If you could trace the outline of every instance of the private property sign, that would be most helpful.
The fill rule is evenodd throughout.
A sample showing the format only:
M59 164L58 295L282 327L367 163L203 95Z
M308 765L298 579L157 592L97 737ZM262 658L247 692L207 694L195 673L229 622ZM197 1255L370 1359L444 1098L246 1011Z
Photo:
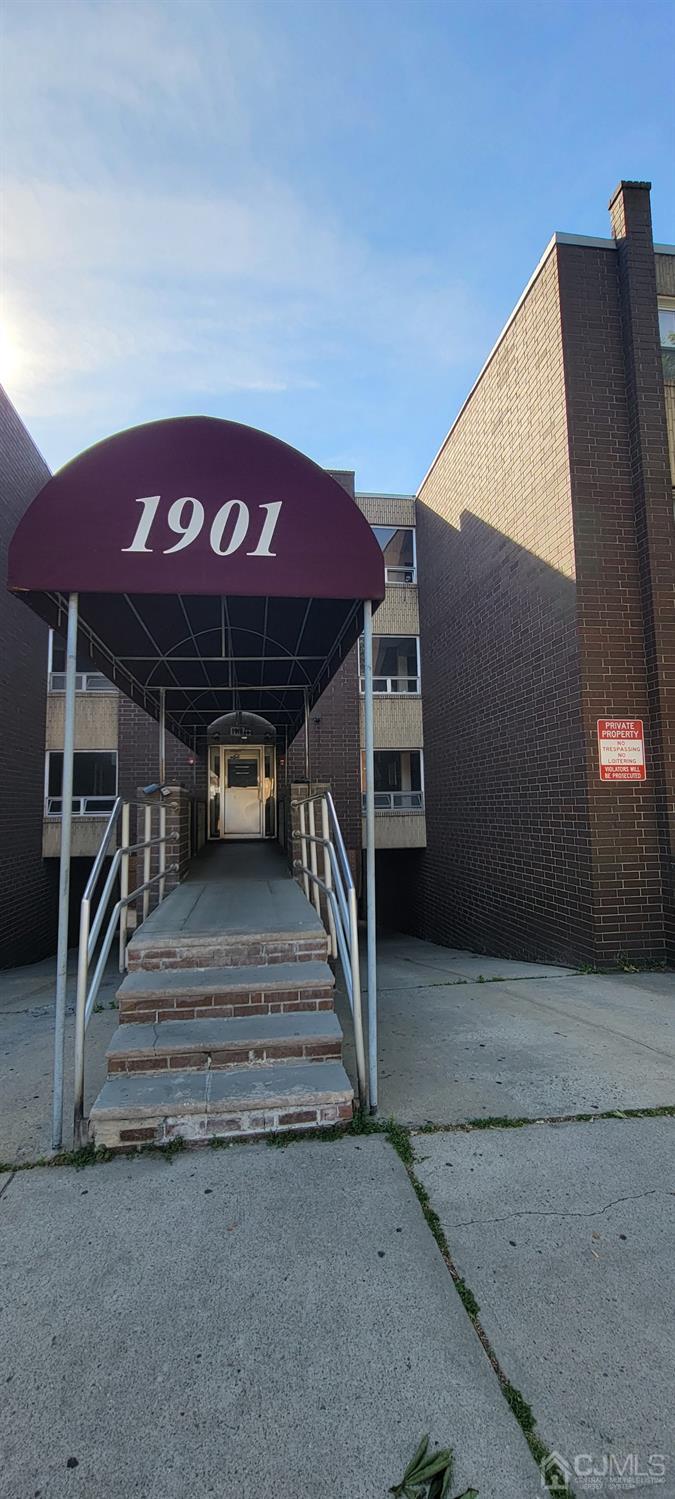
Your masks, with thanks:
M643 719L602 718L597 720L600 779L604 781L640 782L646 779Z

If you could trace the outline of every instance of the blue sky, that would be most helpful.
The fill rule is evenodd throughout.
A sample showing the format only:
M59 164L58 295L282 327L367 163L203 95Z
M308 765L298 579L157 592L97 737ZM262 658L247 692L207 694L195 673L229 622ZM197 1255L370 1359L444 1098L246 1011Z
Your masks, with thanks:
M491 0L274 0L132 0L5 0L3 16L3 305L6 351L4 384L53 468L108 432L156 417L204 411L271 430L327 466L354 467L361 490L414 491L554 229L608 235L607 198L620 177L651 179L656 240L675 241L674 6L655 0L637 3L495 3Z

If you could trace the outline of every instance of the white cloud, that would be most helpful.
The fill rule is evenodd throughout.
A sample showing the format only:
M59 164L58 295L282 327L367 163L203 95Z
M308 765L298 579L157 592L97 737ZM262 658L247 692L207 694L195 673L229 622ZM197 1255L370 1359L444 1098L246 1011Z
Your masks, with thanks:
M450 283L430 257L372 242L355 227L347 203L339 214L287 174L272 176L255 154L253 123L278 84L285 57L234 6L60 3L41 4L9 6L4 69L9 80L3 186L5 321L12 360L5 381L26 419L100 415L104 430L115 392L121 392L131 420L151 392L170 414L180 393L191 390L197 403L227 392L304 390L367 368L447 368L479 352L483 332L464 285Z
M67 382L104 380L102 394L108 398L108 379L117 375L141 394L144 384L160 382L167 395L192 384L196 391L278 389L318 382L323 361L361 359L365 347L383 360L432 361L444 366L463 356L476 331L464 291L440 287L427 260L378 252L336 223L319 223L289 190L270 183L257 184L248 197L224 194L217 199L193 195L76 189L48 183L5 182L5 295L10 335L20 352L14 391L29 416L64 400Z

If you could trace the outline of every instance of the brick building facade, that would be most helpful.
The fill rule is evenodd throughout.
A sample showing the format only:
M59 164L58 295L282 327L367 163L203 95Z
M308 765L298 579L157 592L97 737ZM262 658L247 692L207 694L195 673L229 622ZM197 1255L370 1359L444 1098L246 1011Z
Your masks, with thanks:
M611 965L621 953L641 962L673 957L673 764L675 636L675 534L657 298L672 292L673 254L667 247L654 255L647 184L621 184L611 203L613 238L603 241L556 235L419 491L418 518L424 718L427 749L427 849L416 861L409 928L437 941L499 954ZM644 719L648 778L637 785L599 781L596 720L613 716Z
M675 251L652 243L648 185L623 183L610 203L612 238L600 240L556 233L415 496L359 495L349 471L333 475L353 497L385 550L387 593L375 616L375 742L378 911L380 922L441 943L498 955L612 966L622 954L640 963L675 958L673 855L675 804L675 523L675 357L663 342L675 338ZM352 650L308 717L310 779L331 784L351 861L358 872L364 837L361 802L362 709L358 647ZM78 702L76 750L115 753L115 786L127 797L159 773L158 725L102 678L85 680ZM11 774L41 788L45 677L37 667L46 634L28 611L6 596L8 636L24 653L31 703L22 705L21 757L10 750ZM35 857L41 829L39 789L24 831L11 808L10 840L34 851L25 910L44 889L38 947L47 952L53 921L59 818L47 809L43 835L44 862ZM606 716L644 720L647 772L644 782L602 782L599 775L596 721ZM47 474L27 435L11 412L8 487L15 521ZM167 781L184 786L206 808L207 760L167 735ZM279 787L306 777L305 733L279 751ZM62 740L59 673L52 673L47 713L47 751L57 753ZM100 819L81 817L75 836L76 861L85 872L100 833ZM22 961L21 924L6 961Z

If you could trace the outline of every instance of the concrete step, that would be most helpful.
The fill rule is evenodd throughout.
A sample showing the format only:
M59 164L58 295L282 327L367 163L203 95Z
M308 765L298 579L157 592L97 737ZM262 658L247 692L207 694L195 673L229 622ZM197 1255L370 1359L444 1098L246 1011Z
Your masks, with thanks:
M260 966L327 961L330 940L318 921L307 931L279 931L255 933L233 932L186 934L171 936L154 933L142 927L129 943L126 957L129 972L140 969L148 971L184 968L198 968Z
M148 1023L122 1025L115 1032L106 1053L109 1074L234 1067L254 1064L341 1059L342 1029L333 1010L257 1016L243 1018L166 1021L156 1025Z
M124 1073L108 1078L90 1114L90 1135L97 1146L120 1148L147 1143L166 1144L180 1136L188 1143L203 1143L210 1139L258 1136L279 1131L328 1127L352 1117L353 1091L342 1063L335 1061L242 1067L231 1070L170 1071L150 1074Z
M330 1010L333 1005L334 976L326 961L311 961L245 966L162 969L135 969L127 974L117 994L121 1021L128 1023L157 1023L174 1020L223 1019L261 1015Z

